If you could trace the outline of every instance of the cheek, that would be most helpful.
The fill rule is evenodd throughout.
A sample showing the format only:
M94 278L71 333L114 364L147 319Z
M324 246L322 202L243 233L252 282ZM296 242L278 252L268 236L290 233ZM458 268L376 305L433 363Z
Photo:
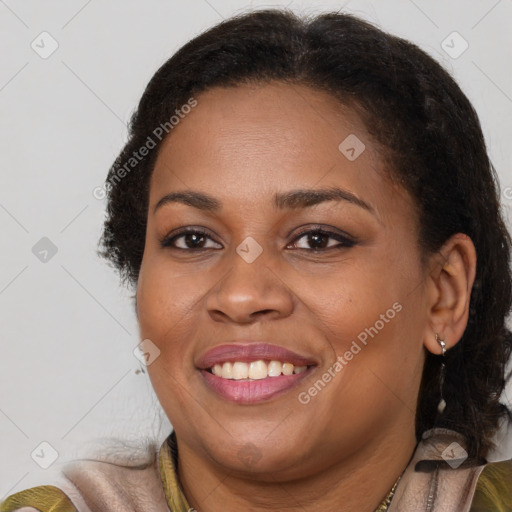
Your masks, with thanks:
M420 319L415 298L410 296L405 300L395 300L399 294L364 294L356 288L350 300L324 311L325 323L324 334L332 348L332 360L317 378L327 378L330 382L316 399L316 411L321 412L326 406L329 411L331 425L344 424L349 436L356 439L369 433L376 424L383 425L391 418L401 417L405 421L413 421L423 362L422 342L418 327ZM354 423L346 424L346 418L359 418ZM371 286L372 291L376 291L375 286Z
M332 359L342 356L346 362L343 370L345 383L352 380L359 385L366 379L370 384L380 379L390 383L391 389L398 387L392 382L405 382L418 371L418 362L422 356L422 332L426 321L424 296L423 275L415 253L408 251L391 250L375 254L364 260L354 258L354 264L331 273L328 279L322 279L322 288L309 287L310 309L314 309L320 327L332 349Z
M192 286L188 278L166 270L164 261L159 261L159 257L144 258L141 268L137 290L137 307L140 339L150 339L159 349L162 356L160 365L164 360L166 365L182 359L184 344L178 344L173 341L182 339L190 328L191 317L194 302L198 300L197 297L200 286ZM150 367L150 372L155 369Z
M164 334L172 334L172 329L179 326L182 322L186 321L194 306L204 294L204 290L207 285L204 274L200 272L191 273L178 265L170 265L169 260L164 254L160 254L156 251L147 251L143 257L137 289L137 301L138 319L142 335L149 337L154 336L161 339Z
M387 257L381 254L373 254L363 260L356 257L351 261L346 261L344 265L334 267L320 279L310 279L307 293L308 301L315 310L317 316L325 325L328 330L334 333L342 341L356 336L366 328L372 327L378 320L379 330L383 330L382 321L387 327L396 316L396 306L393 310L393 304L397 302L401 303L409 291L408 281L404 280L404 271L397 268L396 264L392 265ZM385 318L381 320L380 316L385 314Z
M159 355L147 368L153 388L173 424L180 421L179 414L176 418L172 412L185 410L189 399L187 384L192 371L190 365L184 365L183 361L190 361L188 355L190 348L186 342L190 337L194 328L193 310L199 286L191 286L190 279L165 270L165 266L156 256L143 260L137 288L137 308L140 340L148 339L158 347Z

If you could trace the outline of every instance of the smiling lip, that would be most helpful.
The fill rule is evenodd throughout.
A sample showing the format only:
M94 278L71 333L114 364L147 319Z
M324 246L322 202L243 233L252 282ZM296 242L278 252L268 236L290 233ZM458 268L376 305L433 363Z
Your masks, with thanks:
M317 363L314 359L300 355L282 347L266 343L257 343L253 342L248 344L226 344L218 346L208 351L199 359L197 366L207 386L216 393L225 399L240 404L253 404L268 400L276 395L281 394L295 387L315 369ZM307 370L301 373L289 375L283 375L256 380L247 379L237 380L226 379L210 373L209 369L216 364L221 364L225 362L250 362L259 360L276 360L290 363L296 366L308 366Z
M277 377L270 377L260 380L229 380L212 374L206 370L199 370L209 388L225 399L241 404L253 404L264 401L293 388L314 370L314 367L310 367L300 374L285 375L281 375Z
M302 356L282 347L266 343L260 343L252 342L248 344L235 343L220 345L208 351L202 355L196 365L200 369L205 370L210 368L217 364L221 364L225 362L250 362L260 360L277 360L283 362L288 362L296 366L316 366L317 362L314 359Z

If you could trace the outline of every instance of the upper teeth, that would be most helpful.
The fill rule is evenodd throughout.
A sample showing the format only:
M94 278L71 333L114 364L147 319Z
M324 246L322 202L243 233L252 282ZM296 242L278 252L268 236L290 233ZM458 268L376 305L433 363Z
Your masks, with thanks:
M222 364L215 364L211 369L214 375L227 379L241 380L242 379L263 379L267 377L275 377L281 375L290 375L304 372L308 366L295 366L291 363L272 360L268 362L262 360L258 360L249 363L243 362L226 362Z

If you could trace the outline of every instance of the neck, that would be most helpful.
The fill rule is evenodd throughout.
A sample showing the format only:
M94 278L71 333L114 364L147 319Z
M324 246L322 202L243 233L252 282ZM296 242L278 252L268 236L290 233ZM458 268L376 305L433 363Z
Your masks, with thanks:
M383 438L375 439L358 452L330 467L317 471L302 478L283 482L278 477L273 482L240 478L237 471L224 469L190 450L186 444L179 443L179 453L178 476L188 502L199 512L217 512L224 511L226 502L230 504L230 508L260 512L271 510L325 512L325 510L342 510L346 512L374 512L390 490L409 462L416 446L414 431L404 436L404 430L397 427L393 433Z

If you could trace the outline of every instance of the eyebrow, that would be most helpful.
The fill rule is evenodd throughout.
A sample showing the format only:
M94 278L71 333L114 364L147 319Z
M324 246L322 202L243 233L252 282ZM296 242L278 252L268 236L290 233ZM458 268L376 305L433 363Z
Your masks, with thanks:
M294 190L282 193L276 193L274 197L274 204L277 209L298 209L310 207L329 201L343 201L351 203L364 209L374 214L375 212L371 205L359 198L349 191L336 187L331 187L320 189L302 189ZM180 203L188 205L207 212L217 212L221 210L222 204L219 200L207 194L191 190L186 191L175 192L165 195L158 201L153 210L154 213L163 206L170 203Z

